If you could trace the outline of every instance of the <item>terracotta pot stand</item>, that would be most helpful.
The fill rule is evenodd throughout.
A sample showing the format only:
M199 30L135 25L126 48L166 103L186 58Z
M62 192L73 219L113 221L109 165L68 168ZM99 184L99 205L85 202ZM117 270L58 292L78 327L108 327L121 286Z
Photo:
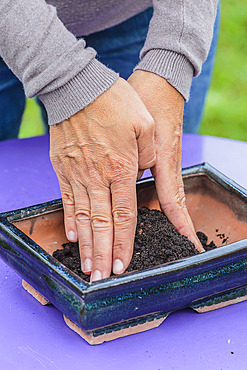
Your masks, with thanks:
M138 333L155 328L162 324L162 323L168 315L166 315L160 318L156 318L155 315L150 315L142 317L135 320L131 320L125 321L121 323L110 326L105 327L101 329L89 332L85 332L74 323L68 318L64 316L65 323L74 331L78 334L90 344L92 345L99 344L119 338Z
M29 284L24 280L22 280L22 285L24 289L38 301L43 305L45 306L46 305L51 304L48 300L35 289Z
M99 344L119 338L156 328L163 323L163 322L170 313L161 313L157 314L152 314L129 320L116 324L115 324L88 332L84 331L66 316L63 314L64 320L68 327L78 334L91 345ZM213 295L193 302L190 306L192 309L199 313L204 313L218 309L247 300L247 286L226 291L221 294ZM23 280L22 283L24 289L43 305L51 304L48 300L29 284Z
M158 327L166 318L169 315L160 313L159 314L149 315L138 318L129 320L116 324L99 329L88 332L83 331L83 330L67 317L63 314L64 320L68 327L78 334L90 344L92 345L99 344L119 338L138 333ZM30 294L39 302L43 305L47 305L51 304L48 300L29 284L26 281L22 280L22 285L25 290Z
M193 309L199 313L203 313L211 311L228 306L233 304L242 302L247 300L247 287L246 285L244 286L239 288L235 288L230 290L207 297L201 299L193 302L190 306Z

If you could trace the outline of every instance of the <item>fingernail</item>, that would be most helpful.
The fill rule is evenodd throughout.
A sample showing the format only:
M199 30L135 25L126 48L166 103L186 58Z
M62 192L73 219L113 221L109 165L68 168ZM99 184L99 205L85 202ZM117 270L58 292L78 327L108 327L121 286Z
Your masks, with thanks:
M90 258L86 258L84 262L83 269L84 272L91 272L92 270L92 260Z
M73 231L69 231L68 234L68 239L71 241L76 241L75 233Z
M116 274L120 274L124 272L124 267L122 261L120 259L116 259L113 264L113 273Z
M102 279L102 274L99 270L95 270L92 275L91 281L94 282Z

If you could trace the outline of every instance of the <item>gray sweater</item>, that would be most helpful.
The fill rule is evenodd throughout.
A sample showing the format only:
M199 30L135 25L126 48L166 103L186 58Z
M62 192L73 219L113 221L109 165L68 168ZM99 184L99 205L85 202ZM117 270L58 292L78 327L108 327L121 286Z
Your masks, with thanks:
M198 75L209 51L212 35L218 0L81 0L16 0L0 0L0 54L10 68L23 83L25 92L28 97L38 96L45 105L51 125L63 121L83 108L93 101L113 84L118 77L117 73L109 69L96 59L96 50L86 46L83 39L77 40L76 36L87 35L115 25L135 15L151 6L155 9L152 18L144 47L140 54L140 62L135 68L153 72L165 78L172 85L188 100L192 77Z

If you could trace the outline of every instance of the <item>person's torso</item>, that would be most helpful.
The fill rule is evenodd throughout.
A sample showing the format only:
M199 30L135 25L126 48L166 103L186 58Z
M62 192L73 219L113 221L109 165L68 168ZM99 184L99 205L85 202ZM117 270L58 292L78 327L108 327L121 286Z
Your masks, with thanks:
M46 0L47 3L56 7L59 18L71 32L77 36L84 36L109 28L126 20L152 6L152 0L74 0Z

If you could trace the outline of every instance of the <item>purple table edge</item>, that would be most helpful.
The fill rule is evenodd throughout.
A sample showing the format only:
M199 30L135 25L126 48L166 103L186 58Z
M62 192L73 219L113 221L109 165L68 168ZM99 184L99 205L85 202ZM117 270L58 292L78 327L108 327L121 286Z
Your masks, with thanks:
M21 278L4 263L0 260L1 329L0 369L66 369L70 367L88 369L127 369L140 369L145 370L160 369L218 369L230 369L247 370L247 340L245 330L247 322L247 302L242 303L204 314L199 314L189 309L171 314L159 328L96 346L90 346L64 324L62 313L52 306L43 307L24 291L21 285ZM0 212L20 208L58 198L60 194L57 180L49 160L49 136L43 136L27 139L0 142ZM247 173L245 169L247 154L247 143L239 141L206 136L185 134L183 138L183 147L182 166L186 167L206 161L247 189Z

